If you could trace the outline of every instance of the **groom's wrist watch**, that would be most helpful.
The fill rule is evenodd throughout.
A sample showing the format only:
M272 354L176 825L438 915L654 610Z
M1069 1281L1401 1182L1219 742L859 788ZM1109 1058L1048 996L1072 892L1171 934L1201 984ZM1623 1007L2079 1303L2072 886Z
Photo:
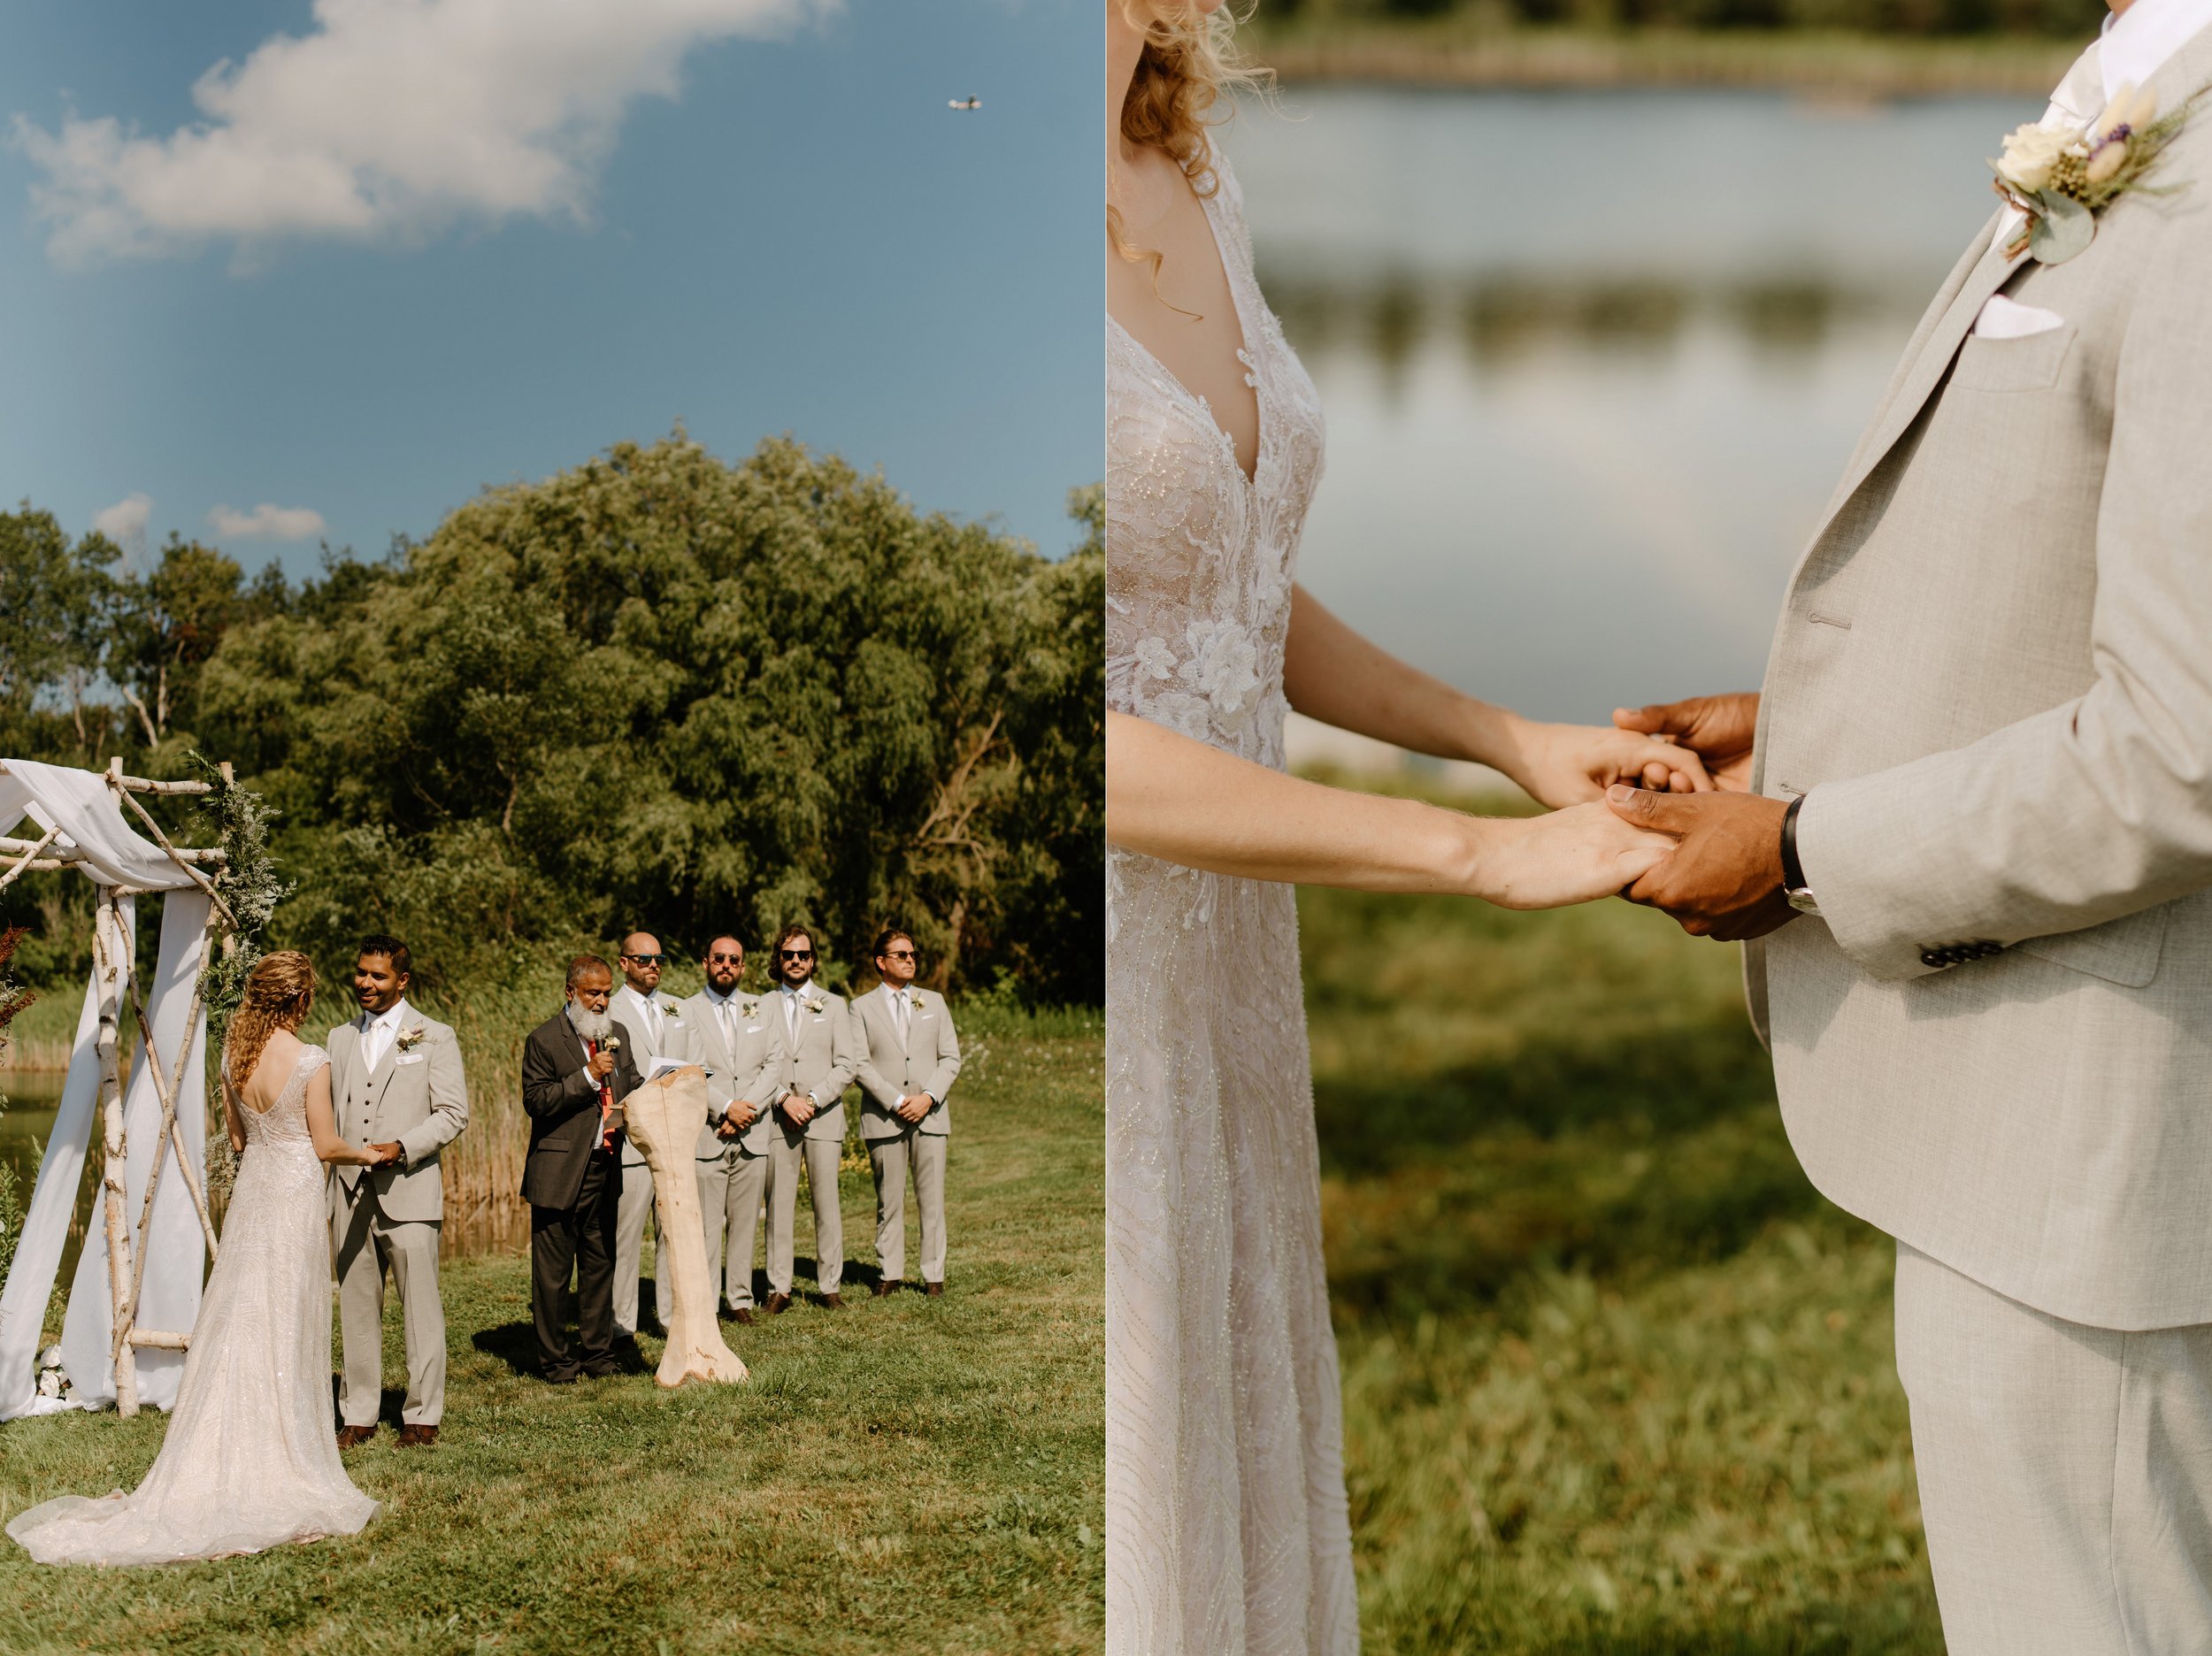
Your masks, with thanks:
M1780 828L1780 858L1782 866L1784 893L1788 905L1795 911L1817 916L1820 911L1814 894L1807 882L1799 855L1796 838L1797 820L1807 796L1801 794L1792 801L1786 811Z

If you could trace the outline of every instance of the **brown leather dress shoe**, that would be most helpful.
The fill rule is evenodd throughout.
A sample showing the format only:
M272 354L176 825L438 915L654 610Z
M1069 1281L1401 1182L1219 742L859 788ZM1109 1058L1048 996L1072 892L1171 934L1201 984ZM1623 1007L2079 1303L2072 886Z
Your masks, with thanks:
M336 1445L342 1450L350 1449L368 1441L375 1436L378 1427L373 1423L366 1426L341 1425L336 1432Z
M401 1447L435 1446L438 1436L437 1425L403 1423L400 1430L398 1443Z
M771 1315L780 1315L791 1304L791 1298L787 1293L772 1292L766 1302L766 1310Z
M823 1295L821 1302L826 1308L833 1310L841 1310L844 1308L841 1295L836 1292Z
M943 1284L941 1281L926 1283L924 1292L927 1297L941 1297L943 1293Z
M753 1310L749 1307L739 1307L731 1311L729 1315L732 1320L742 1325L752 1325L757 1322Z
M903 1284L896 1279L888 1281L879 1280L872 1285L870 1296L879 1298L887 1296L899 1291Z

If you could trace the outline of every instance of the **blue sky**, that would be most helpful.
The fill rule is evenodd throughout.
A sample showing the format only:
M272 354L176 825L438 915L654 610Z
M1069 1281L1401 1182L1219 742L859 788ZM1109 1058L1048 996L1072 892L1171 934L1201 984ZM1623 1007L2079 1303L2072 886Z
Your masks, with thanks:
M1098 12L1085 0L14 0L0 44L0 501L32 500L78 532L137 496L151 545L174 531L225 547L251 571L275 555L296 574L313 568L319 538L376 557L396 532L420 537L485 485L542 477L626 439L653 440L676 424L726 459L780 432L882 473L921 508L994 521L1057 556L1073 543L1064 493L1100 475L1102 387L1096 198Z

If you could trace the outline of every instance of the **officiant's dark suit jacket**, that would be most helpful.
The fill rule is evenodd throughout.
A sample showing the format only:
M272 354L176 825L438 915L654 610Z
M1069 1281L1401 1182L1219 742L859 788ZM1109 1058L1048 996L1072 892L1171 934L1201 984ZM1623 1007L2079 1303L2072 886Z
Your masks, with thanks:
M598 1095L584 1074L588 1055L583 1043L563 1011L535 1029L525 1040L521 1069L523 1104L530 1121L530 1141L520 1193L531 1206L565 1210L575 1206L599 1130ZM608 1078L618 1104L643 1082L633 1059L634 1046L628 1031L618 1021L613 1027L620 1041L616 1065ZM611 1189L618 1192L620 1177L620 1132L617 1133L618 1154L610 1158L607 1175Z

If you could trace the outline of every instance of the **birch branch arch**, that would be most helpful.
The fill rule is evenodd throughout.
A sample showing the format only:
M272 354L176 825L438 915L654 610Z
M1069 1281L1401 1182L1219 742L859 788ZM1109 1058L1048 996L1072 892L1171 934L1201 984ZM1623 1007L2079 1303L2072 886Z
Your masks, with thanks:
M62 1346L79 1398L105 1402L109 1384L119 1414L131 1417L147 1399L165 1407L173 1400L202 1276L196 1238L212 1259L217 1245L196 1140L204 1141L204 971L210 961L234 942L238 919L206 870L223 869L223 851L177 846L141 802L141 795L206 795L234 782L230 765L219 766L220 782L157 780L126 775L119 757L100 773L16 760L0 761L0 824L16 831L0 837L0 890L31 872L78 872L96 886L92 973L63 1098L8 1278L0 1291L0 1421L40 1410L34 1381L36 1350L81 1178L94 1106L102 1129L100 1179L105 1304L82 1307L92 1267L81 1261L66 1315ZM165 895L161 949L152 995L142 993L134 952L136 897ZM171 1169L191 1205L181 1237L188 1260L156 1243L157 1203ZM130 1100L151 1089L136 1143L129 1133L121 1054L127 1017L140 1035L140 1058L130 1081ZM140 1326L150 1262L161 1278L168 1328ZM160 1353L165 1383L150 1400L142 1384L140 1353ZM134 1225L129 1211L134 1155L150 1157ZM202 1107L181 1121L179 1108L189 1099Z

